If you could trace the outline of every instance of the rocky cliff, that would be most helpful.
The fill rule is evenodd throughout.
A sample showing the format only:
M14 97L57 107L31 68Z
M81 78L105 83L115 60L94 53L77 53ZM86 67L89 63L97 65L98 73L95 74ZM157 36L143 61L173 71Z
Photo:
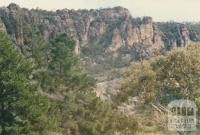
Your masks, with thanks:
M171 25L171 23L154 23L151 17L133 18L127 9L120 7L93 10L67 10L69 9L58 10L54 12L52 11L46 11L38 9L34 9L30 10L22 8L15 4L11 4L7 7L0 8L0 17L4 24L9 34L16 39L16 43L22 48L26 45L28 39L33 31L37 31L41 32L45 39L48 40L54 37L57 33L61 33L66 32L73 37L76 42L76 53L79 54L83 52L95 53L95 55L99 55L110 54L113 56L117 57L120 51L125 50L129 53L126 53L125 57L132 57L134 52L130 50L139 46L139 53L141 53L145 50L146 55L153 54L163 48L168 48L185 46L191 42L190 32L187 26L182 24ZM102 56L101 60L106 60Z

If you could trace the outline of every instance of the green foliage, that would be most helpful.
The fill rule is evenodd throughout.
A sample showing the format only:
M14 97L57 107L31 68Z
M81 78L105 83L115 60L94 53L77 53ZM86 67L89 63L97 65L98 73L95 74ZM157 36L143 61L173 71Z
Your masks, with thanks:
M0 97L0 134L40 134L46 131L51 129L46 124L52 119L47 119L47 115L49 108L49 102L47 97L42 95L35 91L32 91L33 82L31 79L31 75L33 68L33 64L24 58L21 54L19 50L14 47L12 42L6 34L0 31L0 52L1 50L0 57Z
M155 88L158 86L156 86L157 83L155 82L156 78L156 74L152 69L149 62L147 61L142 61L142 63L136 63L132 66L131 70L127 71L127 72L125 75L125 76L119 95L118 93L116 97L114 97L115 102L119 104L122 102L128 101L127 100L129 96L140 96L143 100L145 97L145 99L147 103L152 100L155 96ZM155 85L152 85L152 83L155 84Z
M109 103L106 103L97 98L96 99L96 94L92 92L82 93L84 92L77 92L69 91L66 96L65 101L61 106L62 114L62 127L67 135L113 135L117 132L121 133L130 132L131 135L135 134L137 130L137 124L136 120L132 117L128 117L123 114L120 113L113 109Z
M141 61L141 63L137 63L132 66L127 73L124 78L124 82L120 91L114 99L115 103L120 104L127 101L131 97L135 97L139 98L139 106L136 110L137 118L140 119L140 123L144 126L144 130L155 129L167 134L167 104L174 100L183 99L188 99L194 101L197 105L199 109L200 105L200 96L199 92L200 86L200 45L192 45L185 48L178 49L173 51L169 53L165 56L160 56L154 59L146 61ZM146 121L142 121L143 118ZM152 123L150 125L147 123Z
M65 34L58 35L55 39L52 40L50 45L45 42L39 33L34 33L29 40L26 40L26 44L29 44L30 59L23 57L19 50L15 47L6 34L0 32L0 52L1 50L0 59L0 99L0 134L18 134L43 135L60 132L67 135L113 135L116 133L133 135L137 130L138 124L134 117L125 115L119 112L110 104L100 100L93 91L95 84L95 80L84 72L79 66L78 59L74 52L75 43ZM63 99L58 100L51 98L50 93L55 97L58 95L62 95ZM30 60L34 60L31 63Z
M89 76L79 68L77 58L74 52L75 43L65 34L61 34L56 37L51 43L50 54L51 58L51 62L50 62L48 71L50 75L51 79L55 80L54 84L50 84L51 86L57 84L56 90L64 95L64 100L57 104L60 111L57 115L59 115L60 121L60 126L63 133L69 135L113 135L115 132L124 132L124 130L129 130L126 128L134 123L134 131L130 130L133 135L137 128L137 123L135 119L132 124L127 124L128 118L123 114L119 114L111 105L100 100L93 91L95 84L95 80ZM123 118L125 127L122 127L120 131L116 128L116 121L120 119L117 117ZM61 89L61 91L58 90Z
M76 58L74 53L75 43L72 39L71 40L67 34L62 34L58 36L51 42L51 58L50 69L54 71L58 76L62 77L68 74L66 72L71 70L71 68L77 64L77 58Z
M166 104L175 99L187 99L187 98L195 100L195 98L199 97L198 90L200 86L199 84L200 80L199 81L200 71L200 50L199 46L195 45L193 46L189 46L186 48L177 50L171 53L165 57L161 57L153 61L144 61L140 64L135 64L132 70L128 72L127 76L124 78L125 82L122 88L120 93L118 94L117 98L119 102L127 100L128 96L139 96L148 103L155 102L161 102L162 104Z
M46 68L48 64L48 60L49 54L50 53L49 50L48 42L44 40L44 37L38 32L34 33L34 31L31 35L30 41L25 44L28 44L30 47L31 56L35 61L35 65L36 63L37 68Z
M51 84L51 86L50 90L52 91L58 89L63 85L68 89L83 89L91 87L89 86L94 86L95 80L89 76L79 68L78 59L78 58L75 54L74 50L75 46L75 42L66 34L61 34L51 41L51 44L49 48L50 53L49 54L49 59L47 71L46 73L43 73L44 75L42 82L47 85Z
M39 33L41 32L34 32L37 30L27 28L27 33L25 36L26 57L31 58L34 60L35 67L36 67L33 73L33 79L37 81L38 83L38 87L42 89L48 89L47 87L49 86L48 83L50 79L50 77L48 73L48 68L50 56L50 51L48 42L44 40L44 37Z
M200 79L199 80L200 72L200 50L199 46L195 45L197 46L189 46L184 50L178 50L177 52L173 53L165 59L160 59L156 62L152 64L154 70L157 74L157 81L158 79L160 83L161 81L161 87L160 89L164 96L163 97L160 93L158 96L159 100L166 102L175 99L183 98L186 99L186 98L193 99L193 101L196 96L198 97L199 95L197 91L200 87L200 83L199 85Z

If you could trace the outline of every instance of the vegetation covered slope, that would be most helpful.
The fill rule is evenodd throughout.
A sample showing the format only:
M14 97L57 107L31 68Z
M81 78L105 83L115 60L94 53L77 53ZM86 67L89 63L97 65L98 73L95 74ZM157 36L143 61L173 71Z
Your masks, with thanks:
M141 125L149 127L156 126L156 131L163 130L165 134L169 134L167 127L167 106L171 101L181 99L186 99L191 100L195 102L199 109L200 97L200 53L200 49L199 45L192 45L182 49L178 49L167 54L167 56L160 56L154 59L147 61L143 61L132 66L127 73L124 78L124 82L120 91L116 97L114 101L120 104L127 101L132 97L137 97L141 104L142 109L135 110L135 116L140 117Z
M137 127L137 123L133 117L126 116L115 109L108 103L106 103L97 98L93 90L95 86L95 80L82 71L79 67L77 59L74 53L75 43L65 34L59 35L48 44L44 43L41 38L37 37L34 41L40 48L34 48L30 58L25 58L20 51L5 32L1 31L0 34L0 48L1 52L0 57L0 86L1 90L0 94L1 98L0 105L0 134L7 135L16 135L20 134L33 135L59 134L68 135L113 135L116 133L124 134L126 132L133 134L135 134Z
M89 72L94 74L102 72L106 69L111 69L114 67L123 67L129 65L130 61L139 59L141 56L147 58L154 56L159 54L160 50L186 46L192 41L198 41L199 32L193 32L199 25L190 25L178 23L155 23L151 17L133 18L127 9L120 7L91 10L70 10L66 9L54 11L47 11L39 9L34 9L30 10L22 8L15 4L10 4L9 6L0 8L0 17L6 28L8 34L12 36L16 43L22 50L22 51L26 56L30 55L31 51L35 45L33 41L35 37L35 33L39 33L47 42L59 33L68 33L69 36L72 37L76 44L75 51L82 58L82 62L84 66Z
M152 55L151 51L155 49L161 49L161 44L154 44L163 41L167 49L172 47L172 43L177 47L182 47L187 46L188 41L198 41L198 24L188 24L190 30L182 24L172 23L157 23L153 24L152 19L148 17L141 19L134 19L128 14L127 10L120 7L109 9L104 9L95 11L82 10L78 11L70 10L59 10L55 12L51 12L40 10L29 10L21 8L12 3L9 7L0 9L0 15L3 23L0 29L0 86L1 90L0 113L0 134L6 134L11 135L20 134L41 135L52 134L75 135L135 135L138 129L138 122L140 125L152 125L152 121L142 122L141 117L150 119L155 113L151 106L165 106L170 101L174 99L188 98L195 101L199 107L199 53L199 48L198 46L181 49L163 57L159 57L154 60L144 61L134 66L124 79L125 82L117 96L112 103L105 102L96 97L94 90L96 86L96 80L83 71L79 61L93 73L97 73L115 67L120 67L127 66L133 58L142 60L156 55ZM140 101L144 101L140 115L129 115L119 112L116 107L127 100L132 96L137 96ZM163 125L166 119L152 119L156 126L156 130L167 131ZM77 44L81 49L80 57L77 57ZM144 116L145 109L148 111L149 117ZM94 21L92 17L98 15L99 15ZM88 19L78 18L82 15ZM115 70L117 78L122 74L117 74ZM94 64L94 69L89 67ZM90 37L85 38L85 34ZM96 37L101 38L96 41ZM90 27L86 27L88 23Z

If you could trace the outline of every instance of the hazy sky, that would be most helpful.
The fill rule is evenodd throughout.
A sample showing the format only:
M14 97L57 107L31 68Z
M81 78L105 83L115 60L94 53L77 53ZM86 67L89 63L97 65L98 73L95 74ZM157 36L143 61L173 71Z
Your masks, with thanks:
M81 9L85 8L87 9L105 7L122 6L129 9L132 15L136 17L141 16L152 16L155 21L168 21L172 20L177 21L194 21L199 22L200 20L200 0L0 0L0 6L6 6L10 3L13 2L18 4L23 7L30 8L34 8L38 7L44 9L53 10L67 8L72 9Z

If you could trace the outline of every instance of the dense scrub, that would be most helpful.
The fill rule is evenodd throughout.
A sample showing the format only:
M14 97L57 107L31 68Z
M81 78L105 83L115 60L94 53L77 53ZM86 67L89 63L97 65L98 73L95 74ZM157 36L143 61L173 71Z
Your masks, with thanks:
M95 84L95 80L84 72L79 66L78 58L74 53L75 42L66 34L61 34L56 36L52 41L48 43L43 39L39 33L35 33L30 41L29 40L31 50L28 57L23 56L19 48L16 47L10 38L5 32L1 31L0 34L0 89L1 93L0 94L1 98L0 103L0 134L9 135L19 134L42 135L59 133L65 135L113 135L116 133L126 134L124 133L134 134L137 129L137 123L134 117L124 115L116 110L111 104L101 101L94 92Z
M143 118L141 117L146 117L146 120L143 124L141 120L140 123L144 126L146 122L148 128L149 127L156 126L158 131L162 129L167 135L167 110L167 104L174 100L181 99L187 99L191 100L195 102L199 109L200 97L199 91L200 85L200 49L199 45L192 45L185 48L178 49L173 51L169 53L165 56L160 56L156 58L152 59L148 61L144 61L134 64L128 71L124 78L124 82L120 91L114 99L116 103L120 104L127 101L131 97L138 97L140 102L142 102L142 113L140 113L138 117Z

